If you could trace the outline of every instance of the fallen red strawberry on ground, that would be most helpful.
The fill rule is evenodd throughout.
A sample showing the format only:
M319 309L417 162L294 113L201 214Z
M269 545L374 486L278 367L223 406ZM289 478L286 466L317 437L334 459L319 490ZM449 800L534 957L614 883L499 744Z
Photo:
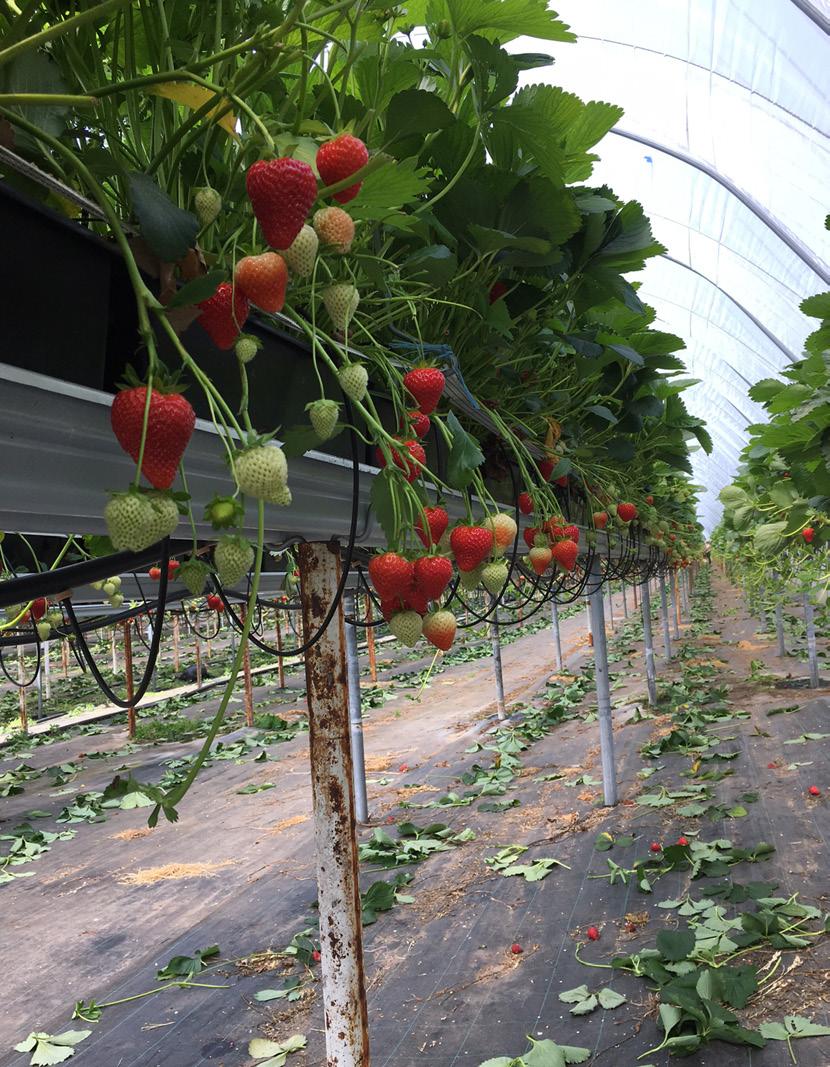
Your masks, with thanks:
M808 792L810 796L817 797L822 795L819 787L813 785L809 787Z
M683 847L688 846L689 842L685 836L681 835L676 842L677 845Z
M658 842L655 841L650 844L650 851L656 853L662 851L662 845Z
M587 929L586 934L589 940L594 941L599 940L600 936L600 932L596 926L589 926Z
M519 955L523 953L523 949L521 945L517 943L513 943L510 948L511 953L515 955Z
M319 962L321 958L321 954L319 950L314 949L311 954L314 962Z

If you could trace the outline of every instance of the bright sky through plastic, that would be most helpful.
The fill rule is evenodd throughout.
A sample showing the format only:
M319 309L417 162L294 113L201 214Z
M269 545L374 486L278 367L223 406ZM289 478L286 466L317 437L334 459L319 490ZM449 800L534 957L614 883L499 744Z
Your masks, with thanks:
M830 268L830 235L823 224L830 207L830 37L792 0L554 0L552 6L581 39L573 46L520 37L508 46L511 52L551 52L556 65L523 73L523 84L544 81L560 85L587 100L606 100L625 107L620 128L703 161L735 184L783 226L826 273ZM691 165L612 132L601 142L593 182L607 182L622 198L639 200L652 220L656 238L668 248L670 259L652 260L642 275L641 297L658 311L657 327L684 337L689 375L702 381L684 394L691 412L706 419L715 444L712 456L694 452L695 481L707 488L701 500L701 519L710 531L720 516L719 490L731 481L746 434L746 423L762 419L762 409L747 398L747 389L758 379L775 375L802 352L803 339L815 326L797 308L803 298L828 288L819 275L726 188ZM829 0L813 0L813 7L826 18L830 13Z

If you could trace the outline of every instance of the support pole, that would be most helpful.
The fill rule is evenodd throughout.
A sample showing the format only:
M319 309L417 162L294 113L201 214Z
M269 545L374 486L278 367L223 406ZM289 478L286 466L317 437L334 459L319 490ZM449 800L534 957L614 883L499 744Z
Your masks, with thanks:
M805 592L803 596L804 614L805 618L809 668L810 688L818 688L820 683L814 613L814 607L809 597L809 593Z
M610 626L613 633L615 627L613 607L613 597L612 582L608 581L608 596L609 618Z
M762 632L767 632L767 620L765 606L765 595L766 591L764 586L762 585L759 590L759 620Z
M783 619L782 598L782 594L780 591L776 594L775 605L775 624L779 658L786 656L786 648ZM774 574L774 578L777 585L780 581L780 575Z
M19 713L20 727L23 733L28 734L28 719L26 703L26 690L23 684L25 673L23 646L19 644L18 649L18 680L20 684L19 689Z
M180 667L180 627L178 614L174 614L172 623L173 645L173 664L174 672L178 674Z
M679 640L681 636L680 627L680 610L678 594L678 584L677 571L675 567L672 572L671 593L672 616L674 635L675 639Z
M202 670L201 647L201 643L198 634L195 634L195 643L194 647L195 653L196 679L197 689L201 689L202 685Z
M352 757L355 800L355 815L358 823L364 824L368 822L368 810L360 684L360 670L356 626L345 622L345 645L347 665L350 736ZM344 614L353 617L356 610L357 600L355 594L347 593L344 597Z
M350 748L344 624L341 607L320 639L305 655L315 844L316 851L321 962L328 1067L369 1067L369 1037L362 949L362 927L355 827L352 761ZM305 641L317 633L333 603L340 573L339 544L307 542L298 547Z
M625 581L621 580L621 588L623 607L624 618L627 619L629 615L626 592L626 585Z
M593 648L593 637L590 607L590 598L586 595L585 601L586 613L586 623L588 631L589 646Z
M132 740L135 736L136 728L136 712L132 702L134 690L131 638L131 626L130 621L126 620L123 625L124 643L125 671L127 695L129 706L127 710L128 726L128 739Z
M37 695L37 719L42 718L43 708L43 673L42 658L41 661L41 665L38 669L35 678L35 683Z
M69 657L69 647L67 638L63 638L61 641L61 658L62 672L64 680L68 679Z
M653 706L657 704L657 691L651 613L650 595L647 581L642 584L641 599L644 637L646 675L649 704Z
M117 652L116 645L116 638L117 628L114 626L111 635L111 656L112 672L114 675L118 673Z
M591 571L591 577L596 583L595 591L589 597L594 650L595 674L599 727L604 800L605 806L614 806L617 802L617 790L608 662L600 564L594 559Z
M370 625L366 627L370 677L373 683L377 683L376 653L375 650L375 634L374 627ZM372 602L371 597L367 594L365 597L365 618L368 623L373 623Z
M51 696L51 641L45 641L43 648L43 655L45 698L48 702Z
M558 605L556 601L552 600L551 605L556 657L556 668L559 673L563 670L563 663L560 624L559 618Z
M283 650L282 631L281 627L279 610L275 610L275 630L276 644L278 652L278 670L279 688L284 689L285 685L284 658L282 654Z
M254 723L253 691L250 658L250 642L246 639L243 654L244 705L246 726L253 727ZM244 604L240 606L240 619L244 627L246 615L246 607Z
M663 631L664 655L665 662L668 663L672 657L668 604L665 575L661 573L659 579L659 583L661 606L662 625Z
M506 716L502 664L498 617L498 608L495 607L489 619L489 629L491 642L497 702L497 709L498 719L503 720ZM496 598L493 594L488 594L490 606L494 605Z
M635 583L632 588L633 591L634 609L637 610L639 606L638 601L638 587Z

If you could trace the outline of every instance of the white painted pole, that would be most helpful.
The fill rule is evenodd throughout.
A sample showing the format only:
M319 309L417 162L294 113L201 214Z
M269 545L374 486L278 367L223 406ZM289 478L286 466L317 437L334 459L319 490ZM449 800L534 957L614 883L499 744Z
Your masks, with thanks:
M605 806L614 806L617 802L617 789L609 676L602 587L600 583L601 571L599 563L595 558L591 570L591 579L597 583L595 590L589 598L594 650L595 672L595 681L597 700L604 799Z

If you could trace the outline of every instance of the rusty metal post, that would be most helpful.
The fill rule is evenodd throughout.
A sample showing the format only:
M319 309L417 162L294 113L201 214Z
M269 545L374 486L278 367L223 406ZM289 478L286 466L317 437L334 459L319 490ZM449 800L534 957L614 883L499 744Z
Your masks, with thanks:
M621 588L623 607L624 618L627 619L629 615L626 592L626 584L624 580L621 580Z
M18 645L18 681L20 682L19 693L19 712L20 726L23 733L28 733L28 718L26 704L26 691L23 683L25 676L23 645Z
M318 896L325 1029L328 1067L369 1067L369 1035L362 947L362 929L349 720L344 622L341 604L317 643L306 652L305 657ZM305 642L318 633L334 601L340 575L339 543L301 543L298 548Z
M377 676L374 626L370 625L366 627L370 677L373 683L377 683ZM367 623L373 623L372 602L370 595L366 594L365 599L365 618Z
M135 709L132 703L134 690L131 638L131 629L129 619L123 623L124 641L125 673L126 680L127 696L130 705L127 710L128 714L128 739L134 739L136 730L136 716Z
M118 674L118 669L117 656L116 639L117 627L113 627L111 635L111 661L113 674Z
M360 681L360 669L356 627L346 622L345 629L351 748L354 774L355 806L356 820L363 825L369 821L364 750ZM357 596L348 592L344 597L344 615L354 617L357 609Z
M180 627L178 614L174 614L172 627L173 639L173 667L176 674L178 674L180 667Z
M275 635L278 654L277 658L278 662L278 672L279 688L285 688L285 683L284 662L282 653L283 647L282 634L279 609L275 609Z
M201 643L198 634L195 634L195 655L196 677L197 688L201 690L202 684L202 670L201 647Z
M246 726L253 727L254 721L253 692L250 657L250 643L246 639L243 654L244 705ZM240 608L240 618L244 627L246 615L246 607L243 603Z

